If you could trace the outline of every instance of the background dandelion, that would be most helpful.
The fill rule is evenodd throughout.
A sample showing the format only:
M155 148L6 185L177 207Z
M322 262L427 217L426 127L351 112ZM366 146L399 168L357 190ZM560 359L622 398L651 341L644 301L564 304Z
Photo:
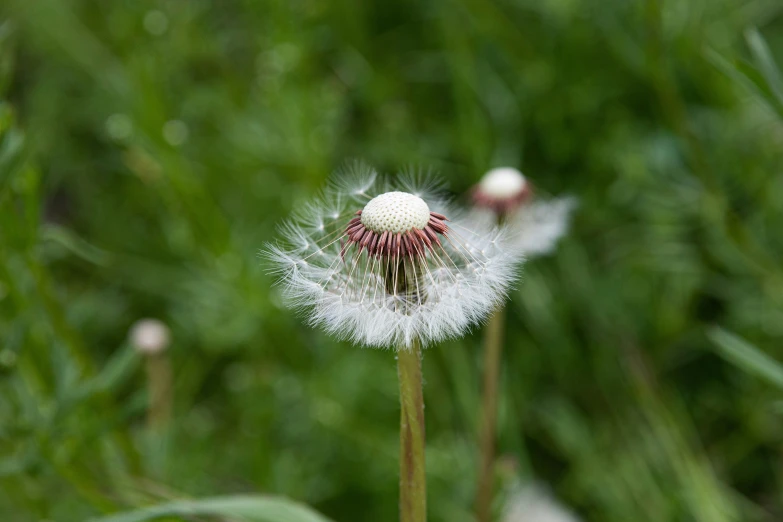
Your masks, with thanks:
M147 379L148 404L147 409L147 425L151 431L164 429L170 420L172 405L173 377L168 354L165 353L169 346L171 334L167 324L155 319L143 319L134 323L130 331L130 342L134 349L142 355L145 359Z
M506 228L510 237L508 248L513 250L521 257L532 257L550 252L567 230L569 215L574 204L573 198L548 201L535 197L535 189L530 181L518 170L510 167L502 167L489 170L473 188L471 194L475 208L472 213L474 222L495 223ZM495 489L495 455L497 412L500 390L501 356L505 334L505 309L499 306L492 315L485 330L483 377L483 392L480 416L479 465L476 499L476 511L479 522L489 522L492 518L492 508Z
M515 168L503 167L489 170L473 188L471 193L475 209L471 218L476 223L494 223L501 219L508 229L509 246L518 249L527 257L532 257L547 254L553 251L558 240L566 234L572 214L578 203L575 197L565 197L551 198L538 193L531 181Z

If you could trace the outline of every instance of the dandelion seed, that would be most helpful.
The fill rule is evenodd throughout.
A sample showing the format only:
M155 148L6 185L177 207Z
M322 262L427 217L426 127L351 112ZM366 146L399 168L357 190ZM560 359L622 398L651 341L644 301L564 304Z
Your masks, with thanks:
M519 257L508 248L501 232L493 226L474 227L454 218L438 194L426 189L437 185L430 183L419 189L405 178L391 182L380 178L371 168L360 165L340 174L315 202L307 205L282 227L283 244L268 247L266 253L279 277L289 304L305 311L311 325L322 326L328 332L367 346L405 348L418 339L425 345L462 334L472 325L482 320L504 299L505 291L512 280Z

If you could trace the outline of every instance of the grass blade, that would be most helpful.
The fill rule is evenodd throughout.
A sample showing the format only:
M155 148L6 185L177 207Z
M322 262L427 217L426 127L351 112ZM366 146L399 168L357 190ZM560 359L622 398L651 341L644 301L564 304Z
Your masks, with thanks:
M728 331L718 327L714 327L708 331L708 336L718 347L722 356L744 370L761 378L783 390L783 365L750 343Z
M766 42L762 36L756 28L750 28L745 33L746 41L756 64L760 72L763 76L770 91L779 104L783 104L783 78Z
M92 519L88 522L143 522L155 520L164 517L186 517L209 516L226 517L245 522L330 522L326 518L304 505L282 497L254 495L237 495L233 496L214 497L192 500L180 500L123 513Z

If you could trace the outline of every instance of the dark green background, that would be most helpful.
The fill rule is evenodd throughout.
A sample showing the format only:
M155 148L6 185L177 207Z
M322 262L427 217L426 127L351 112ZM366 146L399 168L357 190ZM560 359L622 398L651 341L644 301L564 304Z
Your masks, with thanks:
M775 358L783 358L783 175L783 86L764 50L783 58L783 20L779 1L540 0L412 2L61 0L6 0L0 7L0 133L0 512L4 521L71 521L171 498L243 492L277 492L310 504L337 522L396 520L398 410L394 354L334 342L283 308L257 253L283 219L348 158L362 158L388 173L410 166L436 171L461 195L490 167L505 164L521 167L542 194L573 194L581 201L571 232L554 255L530 261L509 305L499 443L507 481L542 480L588 522L781 520L781 389L725 360L707 334L714 324L738 333ZM452 522L471 521L481 335L427 349L424 361L431 519ZM146 316L162 318L174 332L175 414L168 450L144 432L144 367L127 346L126 334L133 321Z

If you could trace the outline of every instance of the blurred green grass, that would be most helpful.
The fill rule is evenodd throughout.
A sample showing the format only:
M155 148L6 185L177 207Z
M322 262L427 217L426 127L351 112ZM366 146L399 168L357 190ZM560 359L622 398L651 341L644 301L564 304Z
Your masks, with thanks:
M778 1L571 0L425 3L333 2L10 0L0 7L0 168L0 511L15 521L76 520L172 498L255 492L282 494L307 503L336 521L395 520L397 483L397 401L393 353L348 347L304 326L281 302L256 253L281 220L347 158L363 158L390 172L409 165L434 169L460 195L491 165L519 165L543 194L573 193L581 200L573 231L554 255L530 262L510 304L499 449L515 462L520 478L542 480L588 521L770 521L783 519L780 473L781 452L780 389L722 359L705 332L714 323L738 333L778 361L783 324L783 201L781 100L771 63L783 60L783 19ZM455 522L471 520L480 338L474 335L425 352L431 519ZM175 417L168 440L151 440L144 428L144 376L125 339L129 325L146 315L164 319L174 331Z

